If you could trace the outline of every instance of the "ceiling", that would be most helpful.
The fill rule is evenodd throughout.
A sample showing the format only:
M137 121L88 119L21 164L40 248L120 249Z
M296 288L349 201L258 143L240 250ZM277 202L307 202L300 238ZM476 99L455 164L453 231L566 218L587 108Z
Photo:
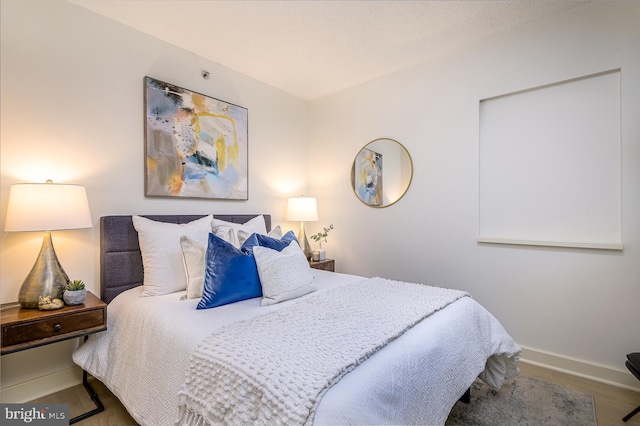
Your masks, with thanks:
M314 100L424 62L498 33L586 4L589 0L563 0L385 1L312 1L134 0L68 0L74 3L191 52L200 57L247 75L305 100ZM209 69L214 79L215 70Z

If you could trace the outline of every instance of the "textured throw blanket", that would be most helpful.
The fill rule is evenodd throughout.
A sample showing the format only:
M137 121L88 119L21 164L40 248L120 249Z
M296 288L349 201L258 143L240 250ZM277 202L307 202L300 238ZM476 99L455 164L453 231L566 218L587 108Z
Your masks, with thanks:
M193 353L180 397L180 425L241 424L269 424L294 425L311 424L317 407L324 393L343 376L398 336L423 319L458 299L469 295L465 292L377 278L319 293L279 310L252 319L231 324L213 333L202 342Z

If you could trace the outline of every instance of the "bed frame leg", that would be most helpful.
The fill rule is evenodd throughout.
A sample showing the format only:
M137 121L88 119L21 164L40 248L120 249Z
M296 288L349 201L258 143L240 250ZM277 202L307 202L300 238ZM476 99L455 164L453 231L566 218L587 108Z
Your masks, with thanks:
M471 398L470 396L471 392L471 388L468 388L459 400L460 400L460 402L467 404L471 402Z

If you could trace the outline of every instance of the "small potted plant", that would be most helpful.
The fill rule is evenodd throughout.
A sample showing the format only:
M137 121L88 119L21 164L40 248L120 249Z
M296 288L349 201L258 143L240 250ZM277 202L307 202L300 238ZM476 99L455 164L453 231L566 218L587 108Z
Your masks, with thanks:
M315 242L319 243L319 250L314 250L312 253L312 260L317 261L326 260L326 251L322 249L322 241L327 242L327 237L329 232L334 229L333 224L331 224L328 228L326 227L323 228L323 231L317 233L311 236L311 237Z
M83 303L86 297L87 292L85 286L84 282L81 280L74 280L69 282L66 286L64 290L63 297L64 302L68 305L78 305Z

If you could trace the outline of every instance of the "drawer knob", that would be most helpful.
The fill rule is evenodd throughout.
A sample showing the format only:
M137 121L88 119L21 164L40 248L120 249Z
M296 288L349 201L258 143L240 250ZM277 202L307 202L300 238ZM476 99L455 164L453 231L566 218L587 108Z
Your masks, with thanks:
M55 323L53 327L54 331L58 332L59 331L62 329L62 325L59 323Z

